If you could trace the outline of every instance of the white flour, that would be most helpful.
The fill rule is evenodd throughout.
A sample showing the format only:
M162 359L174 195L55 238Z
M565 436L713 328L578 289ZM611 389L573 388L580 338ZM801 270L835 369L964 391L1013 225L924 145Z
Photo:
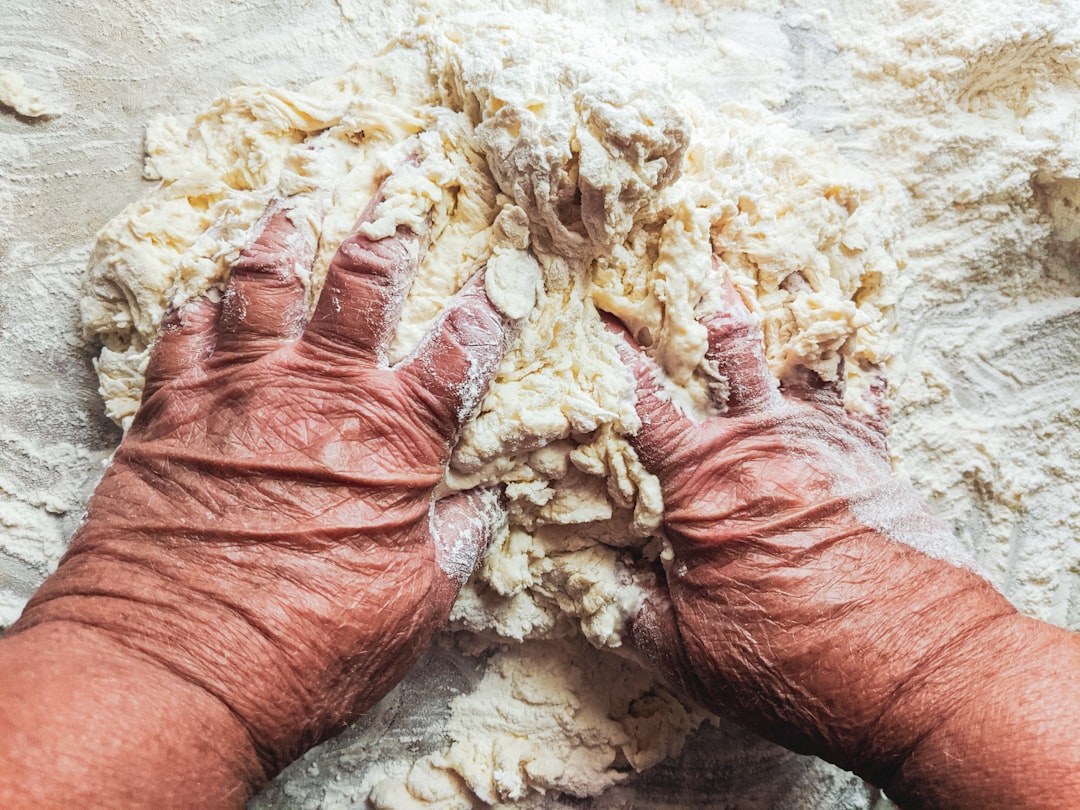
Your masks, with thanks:
M705 3L589 5L556 2L548 7L647 52L658 76L674 77L679 92L695 93L713 121L721 103L743 103L734 127L770 107L810 137L762 121L739 132L761 155L790 142L794 167L814 176L802 157L833 139L846 161L864 166L867 220L861 250L881 248L899 261L900 366L892 371L897 401L892 445L899 466L955 527L1000 587L1024 610L1064 625L1080 627L1080 511L1073 492L1080 473L1080 417L1073 393L1080 382L1077 224L1080 39L1064 4L930 3L901 7L888 3L814 5L747 3L732 11ZM109 438L92 420L96 406L83 388L55 387L57 376L84 385L70 311L87 237L125 202L140 196L132 170L144 109L127 116L124 174L107 174L107 164L81 145L103 122L89 103L41 128L14 121L0 121L0 200L5 221L3 296L3 412L14 431L0 450L0 520L21 529L5 534L0 554L0 596L7 598L7 621L59 552ZM351 2L338 8L317 4L300 18L262 18L253 5L228 17L214 5L158 8L172 23L168 33L132 5L103 49L131 48L126 29L168 46L170 80L181 82L186 95L177 114L205 110L209 97L247 79L282 83L334 73L409 25L418 6L440 9L437 3L387 9ZM401 749L383 749L381 765L350 768L339 747L293 768L261 801L299 807L322 797L329 805L365 795L380 768L385 775L377 794L424 793L422 774L458 773L431 767L449 752L439 743L411 776ZM520 562L492 575L509 595L526 580L556 601L567 584L542 563L553 550L580 555L563 537L510 533L506 557ZM103 95L47 48L37 71L4 61L58 99L96 93L97 109L123 109L129 102L113 83ZM617 639L620 590L605 584L602 562L585 591L596 590L595 611L567 605L594 642ZM781 804L851 805L851 783L816 768ZM529 460L534 468L585 476L612 463L604 441L590 445L566 466L572 448ZM553 516L611 503L603 490L585 503L563 503L540 484L520 480L518 498ZM567 631L533 596L520 612L486 613L502 632L534 620L541 635ZM561 782L547 769L523 778L521 769L507 771L504 784L547 785L573 792L578 775ZM614 709L590 736L589 751L619 750ZM820 233L803 248L798 230L786 233L796 263L811 264L820 251ZM592 771L594 788L624 779L624 753ZM467 700L444 720L451 740L469 738ZM50 295L63 301L60 320L21 313L27 289L31 306L51 315ZM724 788L712 785L694 805L725 804ZM145 54L124 69L138 77L155 73ZM634 807L668 795L641 783ZM96 208L100 184L128 190ZM34 195L40 187L55 190L35 216ZM214 88L206 87L207 64L235 65L214 74ZM85 24L66 29L71 41L86 42ZM688 722L665 737L680 741L694 723ZM767 203L791 191L782 184L762 199ZM575 655L555 640L548 655ZM459 474L472 475L469 458L459 458ZM89 214L76 208L70 199L88 201ZM451 780L459 797L468 795L463 783ZM8 179L30 176L32 189ZM42 224L71 235L42 234ZM743 799L766 796L743 787ZM68 462L55 451L67 441ZM107 65L89 73L109 78ZM652 507L639 515L647 528Z

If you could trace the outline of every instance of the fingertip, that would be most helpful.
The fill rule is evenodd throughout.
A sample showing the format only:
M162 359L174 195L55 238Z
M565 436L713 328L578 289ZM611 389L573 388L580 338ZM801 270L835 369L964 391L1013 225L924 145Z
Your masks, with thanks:
M781 389L785 395L805 401L842 409L844 397L843 362L842 359L835 380L826 380L818 372L803 365L796 365L787 370L781 377L780 383Z
M635 379L635 385L640 399L643 394L654 394L661 386L659 379L660 368L646 353L622 321L612 314L602 310L597 311L606 330L615 336L614 346L624 366L631 372Z
M889 395L889 382L884 370L880 365L875 364L870 366L867 372L870 376L871 382L865 395L865 399L870 410L868 418L872 426L883 438L887 435L891 418L892 404Z
M598 309L597 311L602 322L608 330L614 334L622 335L629 342L633 342L629 329L625 325L621 320L611 313Z
M888 457L887 442L890 426L892 405L889 395L888 380L882 368L875 363L864 368L864 373L869 375L870 383L861 393L863 409L850 411L849 416L869 430L872 438L884 457Z
M628 635L631 647L647 660L670 685L688 697L703 702L703 690L694 674L682 637L674 604L666 585L666 577L658 564L651 580L638 581L645 593L640 605L630 622Z
M708 334L708 347L705 357L706 373L716 378L722 385L714 386L720 400L714 404L727 415L735 416L759 409L775 398L776 384L769 372L765 355L764 341L760 324L731 281L725 276L721 281L716 309L701 320Z
M681 436L694 425L691 420L677 407L662 381L663 373L658 364L644 351L622 323L612 314L600 311L600 316L605 327L615 335L615 348L624 366L632 376L636 394L635 410L641 423L636 433L628 438L646 467L655 473L665 459L672 454Z

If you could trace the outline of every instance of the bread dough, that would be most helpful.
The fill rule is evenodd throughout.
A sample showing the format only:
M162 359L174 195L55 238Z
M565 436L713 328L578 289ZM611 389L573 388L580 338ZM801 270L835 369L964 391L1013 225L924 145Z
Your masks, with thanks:
M390 235L401 222L432 221L432 242L411 289L390 356L395 361L407 355L453 293L485 263L487 290L499 307L526 320L476 418L468 424L445 477L447 491L503 483L510 501L510 522L455 606L452 626L497 649L498 658L478 694L462 697L447 752L375 783L374 802L393 805L509 800L547 789L587 796L677 750L700 717L630 663L598 657L583 664L582 636L595 648L621 648L626 618L640 605L640 592L623 560L662 554L660 489L625 439L637 429L632 384L596 311L614 312L643 342L665 371L670 393L692 411L704 412L708 389L724 383L704 365L705 331L697 321L726 274L763 321L769 366L776 376L801 363L830 381L844 375L848 407L859 409L874 368L888 362L896 263L890 257L889 198L874 178L845 164L831 145L815 140L757 106L707 108L652 74L651 63L623 44L550 15L519 13L424 20L372 60L297 91L250 85L234 89L190 123L162 117L148 126L145 174L161 185L105 225L92 254L82 310L85 329L103 344L96 366L109 415L126 429L138 406L148 354L166 308L222 284L262 211L273 198L298 194L299 213L321 240L309 285L313 302L333 253L380 181L412 154L419 163L395 170L368 236ZM617 667L626 694L609 704L608 684L587 686L589 667ZM636 701L650 701L651 721L627 724L626 711ZM497 714L469 709L477 703L511 707Z
M539 791L550 790L577 797L588 797L624 780L629 772L642 770L680 752L687 735L705 719L704 712L684 706L675 695L641 667L611 655L597 655L580 637L559 641L539 641L498 651L491 657L476 690L453 699L447 733L452 741L445 749L414 762L388 761L368 774L371 805L381 810L430 805L446 810L475 807L474 799L496 807L518 802Z

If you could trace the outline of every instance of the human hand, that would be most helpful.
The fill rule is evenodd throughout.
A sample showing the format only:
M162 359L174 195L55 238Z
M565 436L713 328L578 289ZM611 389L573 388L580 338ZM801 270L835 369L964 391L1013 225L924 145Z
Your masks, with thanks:
M880 785L890 784L917 744L972 695L948 686L953 676L991 651L1011 649L993 633L1016 612L978 575L929 557L952 558L955 541L909 486L893 478L886 452L884 390L871 390L872 413L858 418L845 411L839 391L806 371L775 385L766 367L760 329L730 284L721 311L705 320L710 345L706 360L728 383L717 388L721 415L698 422L684 414L663 391L655 364L624 333L619 352L636 379L641 430L631 440L644 465L661 481L665 504L665 531L675 555L631 626L632 643L677 685L711 708L792 749L825 757Z
M88 507L87 514L58 570L33 597L11 635L55 622L74 622L139 653L218 698L245 727L267 777L371 706L401 678L448 616L451 605L504 512L497 492L475 491L436 501L433 494L460 428L479 403L501 359L510 328L476 282L466 286L411 356L390 368L386 352L423 248L424 236L402 227L394 238L371 241L355 230L337 250L311 322L305 323L305 290L296 271L311 264L315 243L279 204L263 217L262 232L236 263L220 305L202 296L169 315L152 354L142 406ZM360 221L372 216L377 197Z

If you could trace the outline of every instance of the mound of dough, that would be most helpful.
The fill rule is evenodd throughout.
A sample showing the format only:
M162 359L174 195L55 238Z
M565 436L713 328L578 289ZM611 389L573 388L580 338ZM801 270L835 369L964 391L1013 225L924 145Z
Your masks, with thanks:
M412 154L419 164L396 172L369 236L389 235L399 223L431 218L433 240L408 297L391 356L404 358L456 289L486 263L488 291L499 305L526 315L526 324L455 452L444 485L451 490L501 482L510 498L511 522L454 608L453 625L501 648L500 670L484 686L488 700L531 702L513 655L530 656L528 640L565 641L583 635L595 648L616 648L641 596L623 561L663 554L661 490L624 438L637 428L632 385L596 310L613 312L645 343L666 372L672 394L689 409L703 413L709 388L725 383L702 364L707 341L698 321L725 273L763 320L770 369L778 376L794 365L810 366L828 381L844 375L848 407L858 409L874 368L887 363L896 265L891 257L886 197L873 179L845 165L833 148L791 128L761 108L731 106L708 110L654 78L649 60L593 32L578 42L571 23L541 14L427 20L368 62L295 92L259 86L237 87L190 123L162 118L148 128L146 176L161 184L103 228L92 255L82 310L85 329L103 345L96 364L108 414L125 428L138 407L148 353L166 308L222 284L265 206L275 198L295 194L320 246L309 284L314 301L331 256L380 181ZM593 722L604 706L566 712L566 729L580 716L605 729L611 754L583 760L586 770L494 761L513 729L462 727L435 770L455 772L452 783L490 801L549 789L584 795L676 751L699 717L662 691L648 723ZM409 785L381 783L381 794L427 801L415 775ZM656 694L652 677L624 679L639 695Z

